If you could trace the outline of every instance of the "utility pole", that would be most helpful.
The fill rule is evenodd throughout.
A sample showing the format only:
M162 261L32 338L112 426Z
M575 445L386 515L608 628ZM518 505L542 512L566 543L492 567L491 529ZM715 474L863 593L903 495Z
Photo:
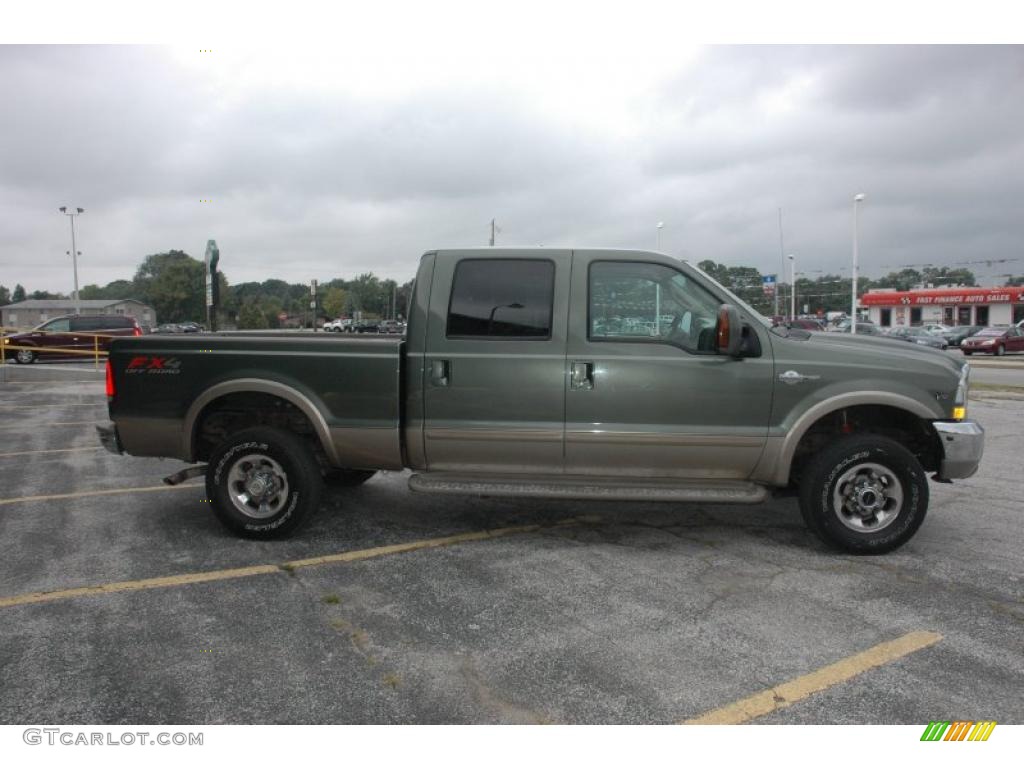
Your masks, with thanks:
M784 275L786 262L783 238L782 211L781 206L778 210L778 222L780 245L780 257L783 270L782 274ZM779 302L778 291L776 291L775 300L775 315L778 316L779 312Z
M495 219L492 218L490 224L490 236L489 245L493 247L495 244L495 233L501 233L501 229L496 224Z
M84 212L84 209L77 207L74 212L68 212L67 207L63 206L58 209L59 211L70 217L71 223L72 249L71 253L73 260L74 282L74 291L75 315L81 314L81 309L79 297L79 290L77 270L77 258L78 252L76 247L75 236L74 217Z
M851 321L850 329L852 334L856 334L857 318L857 292L859 265L858 240L859 218L859 204L864 200L865 196L863 193L859 193L854 196L853 203L853 225L852 282Z

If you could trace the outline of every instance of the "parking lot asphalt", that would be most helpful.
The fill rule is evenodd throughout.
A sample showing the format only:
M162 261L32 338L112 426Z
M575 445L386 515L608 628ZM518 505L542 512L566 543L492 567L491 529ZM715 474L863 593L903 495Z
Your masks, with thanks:
M758 507L518 500L414 495L406 489L407 473L382 473L358 490L327 490L321 512L288 541L254 542L233 538L214 521L200 484L167 490L159 480L182 466L179 462L114 456L98 448L92 424L106 419L101 375L84 367L33 366L9 371L0 397L0 723L179 723L667 723L684 722L774 688L772 710L746 719L756 723L924 723L941 718L1024 723L1024 558L1021 554L1020 456L1024 454L1024 401L986 390L971 401L971 413L988 431L985 461L976 477L950 485L932 484L929 518L911 543L887 557L858 558L828 551L803 527L794 498L778 498ZM820 688L793 699L784 685L897 639L923 633L931 639L906 654L867 665L848 676L825 674Z

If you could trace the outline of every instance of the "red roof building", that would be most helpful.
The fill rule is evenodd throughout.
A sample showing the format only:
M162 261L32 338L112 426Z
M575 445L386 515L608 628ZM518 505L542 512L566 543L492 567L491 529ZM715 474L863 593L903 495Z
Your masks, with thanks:
M1024 319L1024 287L996 287L992 288L958 287L897 291L871 291L860 297L860 306L868 308L870 320L881 326L913 326L940 323L947 325L1009 325Z

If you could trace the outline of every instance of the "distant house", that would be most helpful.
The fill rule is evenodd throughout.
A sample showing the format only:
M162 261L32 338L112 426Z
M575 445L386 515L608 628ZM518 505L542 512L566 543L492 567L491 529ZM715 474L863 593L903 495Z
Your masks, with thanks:
M75 313L76 301L67 299L31 299L0 307L0 327L23 329L31 328L56 317ZM126 315L134 318L141 326L156 326L156 313L152 307L134 299L122 299L118 300L101 299L97 300L79 300L82 315Z

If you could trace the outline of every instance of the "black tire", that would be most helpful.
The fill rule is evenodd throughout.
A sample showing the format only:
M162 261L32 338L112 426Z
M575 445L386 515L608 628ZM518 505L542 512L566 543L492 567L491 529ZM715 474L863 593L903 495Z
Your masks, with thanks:
M924 520L928 506L929 492L927 477L916 457L899 443L880 435L855 435L842 438L815 457L805 469L800 484L800 510L807 527L828 545L853 554L881 554L899 548L914 535ZM845 505L855 506L858 498L867 505L879 505L878 514L866 512L863 516ZM844 491L852 494L845 504L836 504L845 495Z
M1002 345L998 345L996 348L994 355L999 356L1004 356L1005 354L1005 347Z
M18 364L31 364L35 362L38 357L37 353L31 350L23 349L15 350L14 358Z
M966 356L971 356L973 353L970 351L965 351L964 349L963 354Z
M324 476L324 481L326 485L333 487L355 487L363 484L376 475L376 470L330 469Z
M214 450L209 462L206 478L207 493L217 518L231 531L244 537L262 539L278 538L292 533L308 515L318 508L323 485L318 463L309 444L292 433L271 427L253 427L233 434ZM261 499L248 491L244 483L270 480L272 490ZM248 503L238 499L243 494L248 497ZM284 493L272 495L275 487Z

